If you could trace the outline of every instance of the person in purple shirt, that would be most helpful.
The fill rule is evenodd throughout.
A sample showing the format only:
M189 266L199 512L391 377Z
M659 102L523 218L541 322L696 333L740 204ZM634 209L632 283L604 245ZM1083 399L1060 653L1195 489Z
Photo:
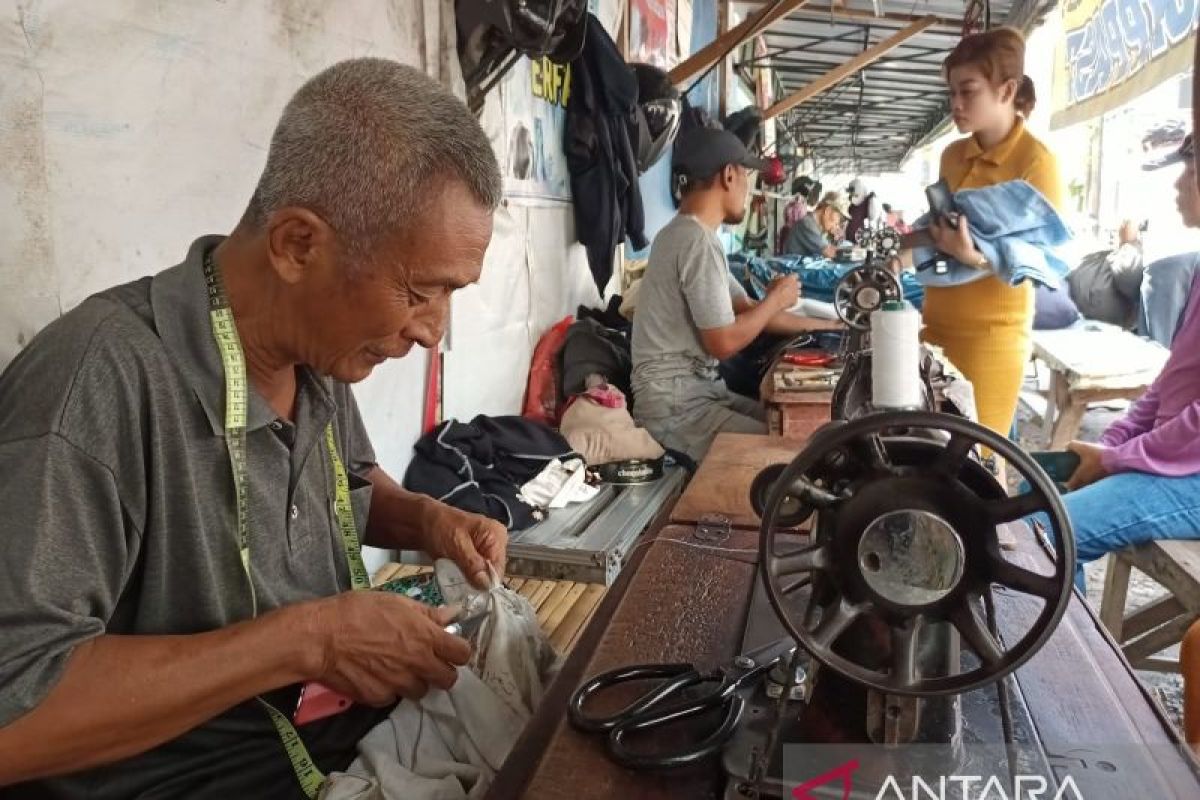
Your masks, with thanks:
M1067 448L1080 456L1081 463L1068 482L1069 492L1062 497L1076 533L1078 566L1076 582L1083 589L1082 564L1101 557L1107 553L1156 539L1200 539L1200 279L1193 279L1186 306L1165 367L1147 392L1132 405L1126 415L1106 429L1097 445L1074 440ZM1176 183L1177 203L1183 221L1188 227L1200 228L1200 197L1195 166L1190 151L1179 155L1184 169Z

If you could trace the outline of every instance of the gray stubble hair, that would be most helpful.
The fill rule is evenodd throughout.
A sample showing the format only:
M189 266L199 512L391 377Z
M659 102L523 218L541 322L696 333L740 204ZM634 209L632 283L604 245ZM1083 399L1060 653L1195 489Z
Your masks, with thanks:
M402 233L419 219L446 179L459 179L478 202L493 211L501 200L502 184L497 160L484 132L464 103L418 70L385 58L359 58L336 63L308 80L288 102L272 136L267 162L245 216L256 229L264 227L273 211L290 206L308 208L332 225L347 256L364 259L383 235Z

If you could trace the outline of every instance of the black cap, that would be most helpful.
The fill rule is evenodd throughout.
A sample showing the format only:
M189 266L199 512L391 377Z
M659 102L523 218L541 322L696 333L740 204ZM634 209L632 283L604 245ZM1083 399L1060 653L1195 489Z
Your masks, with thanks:
M703 181L728 165L736 164L755 170L763 170L765 162L751 154L739 138L728 130L702 127L691 129L681 134L675 143L672 159L673 170Z
M1185 137L1177 150L1170 153L1145 162L1142 167L1146 172L1159 169L1188 160L1192 160L1194 152L1193 137L1189 132Z

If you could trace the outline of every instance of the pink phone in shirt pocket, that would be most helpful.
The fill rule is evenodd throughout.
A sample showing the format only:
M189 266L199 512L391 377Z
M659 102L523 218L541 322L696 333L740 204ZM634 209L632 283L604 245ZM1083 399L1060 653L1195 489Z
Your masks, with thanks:
M341 713L348 709L354 703L350 698L318 682L308 682L302 686L293 720L296 725L303 725ZM444 630L452 635L470 638L478 631L490 611L485 607L466 612L462 618L445 626Z
M310 681L302 686L296 709L293 716L293 720L296 725L303 725L341 713L351 706L352 702L350 698L322 684Z

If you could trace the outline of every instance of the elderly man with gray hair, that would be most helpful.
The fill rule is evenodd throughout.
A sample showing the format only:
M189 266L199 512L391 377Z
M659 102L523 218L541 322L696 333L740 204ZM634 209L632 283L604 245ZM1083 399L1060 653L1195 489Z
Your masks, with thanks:
M453 560L478 583L505 562L506 532L500 524L406 492L378 466L349 386L384 361L440 340L452 292L478 280L502 186L494 155L480 126L463 104L416 70L378 58L338 63L308 81L288 103L271 142L267 164L245 214L230 236L200 237L177 267L94 295L42 331L0 379L0 755L0 797L313 797L324 772L348 766L357 742L398 700L450 685L471 653L467 641L445 631L448 615L389 592L367 592L359 544L418 550ZM358 701L349 711L296 730L290 720L302 682L317 681Z

